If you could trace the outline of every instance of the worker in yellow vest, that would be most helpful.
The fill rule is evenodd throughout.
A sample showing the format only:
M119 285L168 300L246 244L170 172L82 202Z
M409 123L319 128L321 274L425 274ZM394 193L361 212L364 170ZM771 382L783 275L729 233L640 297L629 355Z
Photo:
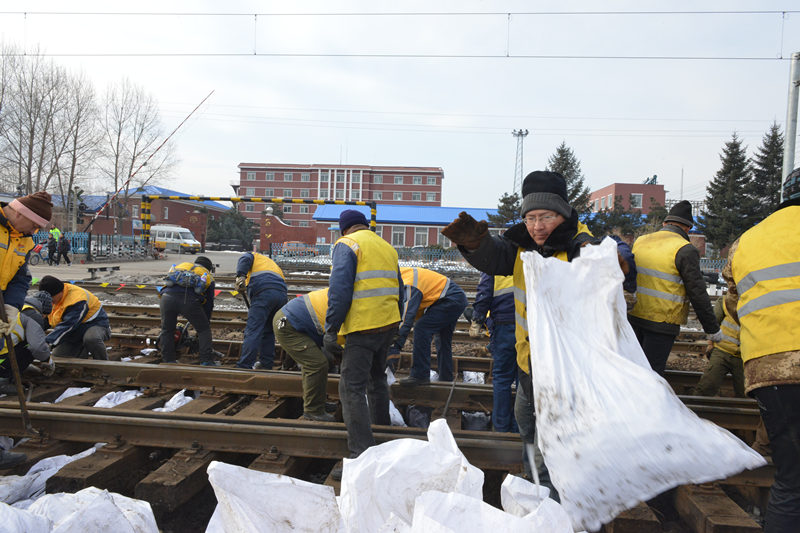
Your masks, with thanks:
M287 301L287 288L282 270L272 259L259 253L245 252L237 261L235 286L237 291L247 295L248 311L240 357L236 367L248 369L258 368L268 370L273 368L275 345L275 337L272 326L274 315Z
M52 298L52 309L47 318L52 330L46 337L47 343L52 346L52 356L57 357L90 357L101 360L108 360L106 348L104 342L110 339L111 332L108 318L98 298L89 291L75 285L63 282L57 278L48 275L42 278L38 285L40 289L50 294Z
M729 372L732 376L734 392L736 397L744 397L744 372L740 349L739 334L740 327L725 310L723 299L719 298L712 306L721 329L723 337L721 341L714 343L712 351L708 355L709 363L692 394L699 396L715 396L718 392L725 377Z
M399 353L413 325L413 360L409 377L399 380L402 386L415 386L430 383L431 345L434 336L436 340L439 381L453 381L452 340L456 324L467 305L467 299L463 290L454 282L445 276L429 269L404 267L400 269L405 289L405 303L403 313L403 320L389 353Z
M551 496L558 501L558 495L550 480L549 473L536 444L535 418L526 307L526 288L520 254L525 251L533 251L545 257L555 257L564 261L571 261L580 254L581 246L598 242L583 223L579 222L577 211L569 205L565 179L559 172L535 171L527 175L523 182L520 214L524 221L511 227L501 236L489 236L487 221L478 222L464 211L441 232L458 246L465 259L478 270L490 275L513 276L515 315L516 358L519 369L519 382L515 402L515 416L523 442L535 446L535 462L541 483L551 489ZM522 455L527 476L532 476L527 454ZM621 267L625 273L624 260L620 259Z
M725 304L729 315L740 324L740 347L744 366L745 392L757 400L769 439L776 471L765 516L764 533L797 531L800 518L800 232L800 171L794 170L784 182L784 201L776 211L741 236L730 248L729 260L721 272L728 286Z
M339 386L339 392L348 438L348 447L351 457L356 457L375 443L370 423L389 425L389 392L385 370L388 347L398 330L403 304L403 284L399 269L397 252L392 246L369 229L365 214L353 209L346 209L339 215L339 227L342 237L334 244L332 252L332 269L329 285L325 332L323 339L324 346L332 355L341 354L342 358ZM345 337L344 349L339 344L338 335ZM339 470L330 473L334 478L341 477Z
M628 317L639 342L653 370L663 376L667 360L681 325L687 322L690 301L704 330L712 343L722 341L722 334L712 308L705 281L700 270L699 252L689 241L688 233L693 225L692 205L684 199L672 206L659 231L638 237L633 246L637 272L637 285L636 302Z
M326 314L328 306L328 288L312 291L302 296L293 299L276 312L272 324L275 336L284 352L301 366L303 390L303 418L314 421L333 422L335 417L325 411L325 404L328 372L334 361L333 356L322 350Z

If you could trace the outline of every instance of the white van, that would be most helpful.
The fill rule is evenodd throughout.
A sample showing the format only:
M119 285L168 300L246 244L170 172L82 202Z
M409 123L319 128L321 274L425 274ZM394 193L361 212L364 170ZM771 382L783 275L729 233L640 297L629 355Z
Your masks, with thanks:
M194 254L200 251L201 246L189 229L175 225L153 225L150 229L150 238L155 249L175 251L179 253L190 253Z

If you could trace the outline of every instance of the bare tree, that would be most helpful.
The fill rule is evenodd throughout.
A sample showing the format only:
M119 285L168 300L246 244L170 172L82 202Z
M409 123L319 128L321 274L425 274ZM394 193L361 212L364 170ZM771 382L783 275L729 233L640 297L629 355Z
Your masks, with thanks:
M158 153L154 155L164 137L158 106L153 97L127 79L123 79L120 83L109 88L106 95L102 119L102 162L100 170L110 186L113 182L113 191L120 191L121 200L119 204L126 206L131 191L152 182L156 182L167 177L176 162L170 145L165 145ZM137 174L132 176L150 156L153 156ZM125 213L116 211L117 219L124 217Z
M3 104L3 119L0 123L0 140L3 144L1 155L7 171L6 178L21 184L24 192L47 189L55 172L59 155L54 149L63 144L64 126L59 116L67 105L66 90L67 75L65 70L35 53L24 57L15 56L14 67L4 91Z

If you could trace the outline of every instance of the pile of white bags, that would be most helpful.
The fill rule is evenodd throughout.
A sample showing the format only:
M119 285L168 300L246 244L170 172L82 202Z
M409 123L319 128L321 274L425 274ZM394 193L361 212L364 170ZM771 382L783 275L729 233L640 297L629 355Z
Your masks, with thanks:
M709 421L703 420L686 408L665 380L652 371L628 322L615 241L607 238L598 246L583 247L580 257L570 263L528 252L522 254L527 289L527 311L539 445L560 498L576 529L597 529L624 510L677 485L711 481L764 465L764 459L732 434Z

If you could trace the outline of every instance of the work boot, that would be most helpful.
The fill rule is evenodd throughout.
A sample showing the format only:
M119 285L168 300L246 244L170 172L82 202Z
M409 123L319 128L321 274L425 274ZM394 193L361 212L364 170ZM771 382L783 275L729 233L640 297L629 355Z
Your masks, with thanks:
M323 422L334 422L335 418L331 414L325 413L319 414L303 413L303 419L307 420Z
M6 451L4 450L0 450L0 469L10 468L28 459L25 454Z
M201 366L210 367L217 367L221 366L221 362L214 360L210 360L212 361L204 361L200 363Z
M402 386L412 387L422 385L427 385L431 383L429 379L424 380L413 376L408 377L400 380L398 383Z

